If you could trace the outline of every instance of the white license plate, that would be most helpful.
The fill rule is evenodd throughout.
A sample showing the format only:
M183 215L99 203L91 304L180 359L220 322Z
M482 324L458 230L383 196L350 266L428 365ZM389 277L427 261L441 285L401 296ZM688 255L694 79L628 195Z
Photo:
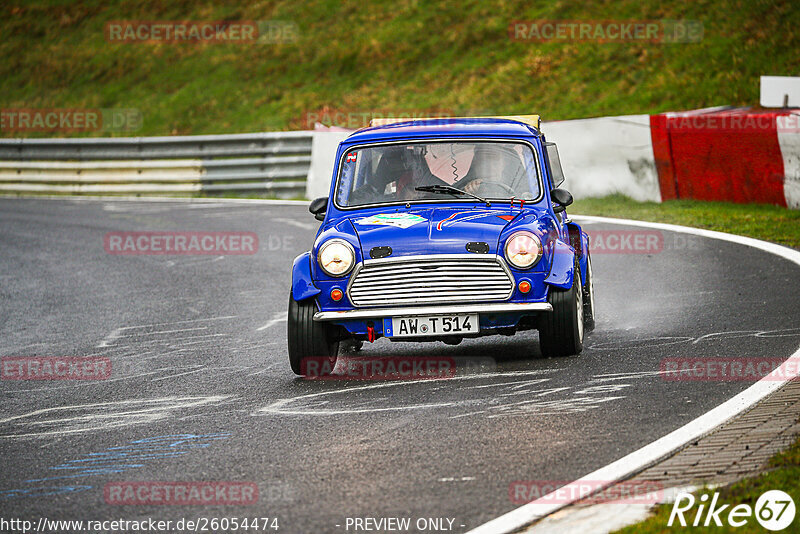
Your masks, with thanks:
M391 322L392 331L388 333L389 337L409 337L465 334L479 332L479 314L463 314L461 315L419 316L413 317L392 317Z

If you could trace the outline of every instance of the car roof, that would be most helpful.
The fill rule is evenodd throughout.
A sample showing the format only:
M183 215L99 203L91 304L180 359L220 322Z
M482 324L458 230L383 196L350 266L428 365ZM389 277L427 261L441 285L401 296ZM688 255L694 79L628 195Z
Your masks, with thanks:
M500 117L463 117L461 118L436 118L414 119L406 121L367 127L359 130L350 135L344 142L348 143L381 141L385 140L439 137L523 137L540 136L540 131L527 121L523 122L521 119Z

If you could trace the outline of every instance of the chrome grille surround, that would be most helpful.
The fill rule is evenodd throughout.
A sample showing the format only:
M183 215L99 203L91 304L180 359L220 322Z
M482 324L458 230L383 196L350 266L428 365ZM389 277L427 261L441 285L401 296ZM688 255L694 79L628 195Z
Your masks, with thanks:
M347 288L347 295L351 303L356 307L391 306L477 302L493 302L509 300L514 291L514 279L504 260L499 255L457 254L422 255L364 260L355 267Z

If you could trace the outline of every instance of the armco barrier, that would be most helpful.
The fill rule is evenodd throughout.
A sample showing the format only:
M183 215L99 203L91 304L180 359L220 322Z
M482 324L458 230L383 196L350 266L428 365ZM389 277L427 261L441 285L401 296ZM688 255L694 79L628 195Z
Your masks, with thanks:
M689 199L746 203L766 203L800 209L800 116L797 110L755 111L744 109L701 110L655 115L650 118L653 150L657 166L662 200Z
M211 191L246 191L265 192L277 197L296 197L305 195L307 177L311 162L311 132L300 131L223 135L117 138L37 139L0 139L0 192L160 194Z

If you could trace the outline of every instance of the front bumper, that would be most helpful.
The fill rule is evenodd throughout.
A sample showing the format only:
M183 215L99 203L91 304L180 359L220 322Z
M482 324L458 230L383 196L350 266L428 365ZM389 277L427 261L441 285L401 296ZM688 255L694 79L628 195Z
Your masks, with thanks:
M506 313L516 313L523 314L533 312L552 312L552 306L546 302L532 302L530 303L495 303L437 306L433 305L423 306L360 309L337 311L320 311L315 313L313 317L314 321L340 321L356 319L379 319L387 317L402 316L437 315L445 315L469 313L489 314Z

